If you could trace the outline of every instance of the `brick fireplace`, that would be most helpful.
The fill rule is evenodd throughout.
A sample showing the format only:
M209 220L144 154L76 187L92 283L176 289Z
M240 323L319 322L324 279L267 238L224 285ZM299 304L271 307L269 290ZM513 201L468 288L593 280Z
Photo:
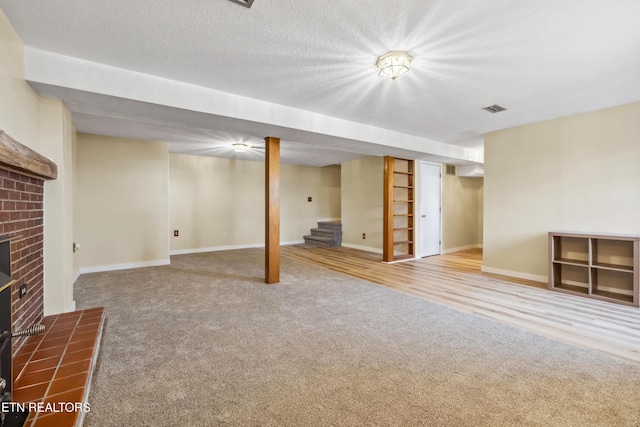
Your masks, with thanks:
M44 229L43 225L44 215L44 180L57 178L57 166L50 160L16 141L0 129L0 241L8 242L10 251L10 275L15 281L11 288L12 330L16 331L32 325L42 320L44 312L44 285L43 281L44 259L43 255ZM13 341L14 350L20 346L21 339ZM26 286L26 292L21 297L20 288Z
M96 363L102 328L104 324L104 311L101 307L44 317L44 180L57 178L57 166L51 161L15 140L0 130L0 308L0 378L0 401L20 405L0 411L0 426L54 427L83 425L84 408L88 408L89 385ZM46 403L65 402L73 404L75 409L70 412L47 409ZM41 326L29 328L39 322ZM26 286L26 293L20 290Z
M44 180L13 172L0 168L0 236L9 239L11 263L11 277L16 281L12 286L12 310L13 314L12 329L17 330L23 329L42 320L44 310L43 293L43 206ZM22 285L26 286L26 294L20 298L20 289Z

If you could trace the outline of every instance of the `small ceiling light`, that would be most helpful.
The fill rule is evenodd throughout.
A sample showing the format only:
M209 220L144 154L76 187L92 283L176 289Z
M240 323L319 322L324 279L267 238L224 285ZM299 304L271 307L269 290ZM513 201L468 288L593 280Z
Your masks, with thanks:
M241 143L234 143L232 146L235 152L240 153L242 153L249 149L249 147L247 144Z
M409 71L409 66L411 62L412 58L407 52L397 51L393 51L379 57L376 63L376 65L379 70L378 76L394 80Z
M494 105L482 108L485 110L491 113L496 113L501 112L506 110L507 109L496 104L494 104Z

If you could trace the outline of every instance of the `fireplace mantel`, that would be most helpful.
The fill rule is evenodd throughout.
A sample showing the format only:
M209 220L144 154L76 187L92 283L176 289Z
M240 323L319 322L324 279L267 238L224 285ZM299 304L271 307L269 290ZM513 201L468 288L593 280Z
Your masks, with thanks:
M15 140L2 130L0 130L0 167L11 170L41 179L57 179L57 166L54 162L26 146Z

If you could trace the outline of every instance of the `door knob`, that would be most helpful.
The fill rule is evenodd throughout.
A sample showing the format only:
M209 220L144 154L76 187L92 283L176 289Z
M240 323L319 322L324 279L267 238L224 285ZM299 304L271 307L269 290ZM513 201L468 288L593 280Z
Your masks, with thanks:
M426 218L426 214L424 214L423 213L422 218Z

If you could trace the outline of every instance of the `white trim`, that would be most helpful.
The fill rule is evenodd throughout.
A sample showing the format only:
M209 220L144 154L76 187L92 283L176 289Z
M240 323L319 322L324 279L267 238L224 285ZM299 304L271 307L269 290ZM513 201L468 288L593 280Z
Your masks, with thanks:
M341 218L320 218L316 220L318 221L316 222L341 222Z
M157 266L169 265L171 260L167 259L165 260L161 260L149 261L133 263L119 264L98 266L92 267L81 268L79 272L81 274L110 271L130 269L146 267Z
M220 246L213 247L197 248L177 250L170 251L170 256L198 253L221 251L254 248L260 248L266 246L263 244L246 244L242 245L238 245Z
M342 242L342 246L349 248L357 249L366 251L371 252L382 254L384 250L377 248L369 247L360 245L356 245Z
M76 311L76 302L74 299L68 307L67 306L66 312L72 312Z
M500 269L489 267L483 265L480 271L489 273L512 277L535 281L543 283L548 283L548 279L546 276L534 275L532 274L513 271Z
M82 274L80 268L75 274L72 279L72 285L74 285L77 280L80 276Z
M179 255L210 252L222 251L243 249L256 248L264 248L266 244L262 243L257 243L253 244L247 244L237 245L221 246L200 248L196 248L170 251L170 256ZM282 246L298 244L302 244L306 242L303 240L296 240L294 241L290 241L280 242L281 247Z
M482 244L471 244L473 245L469 245L452 248L446 249L441 251L441 254L447 254L460 251L471 249L482 248Z

